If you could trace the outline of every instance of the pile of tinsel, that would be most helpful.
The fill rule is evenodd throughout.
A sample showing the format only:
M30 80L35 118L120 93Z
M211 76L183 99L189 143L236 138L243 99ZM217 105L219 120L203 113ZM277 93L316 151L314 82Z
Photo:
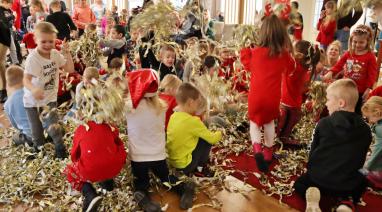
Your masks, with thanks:
M92 66L97 67L99 64L99 58L101 55L101 51L99 47L99 38L96 32L89 32L85 31L85 33L78 39L80 40L74 40L69 43L69 45L70 51L73 56L75 60L80 60L88 67Z

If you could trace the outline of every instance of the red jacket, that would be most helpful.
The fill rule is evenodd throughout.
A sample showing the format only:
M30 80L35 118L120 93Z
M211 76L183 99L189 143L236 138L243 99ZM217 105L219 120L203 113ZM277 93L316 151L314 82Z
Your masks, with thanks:
M175 97L173 96L161 93L159 96L162 100L166 101L168 108L166 112L165 129L167 130L168 123L171 115L174 113L174 109L177 105L177 103Z
M369 98L373 96L378 96L382 97L382 86L379 86L377 87L370 92L369 94Z
M305 92L306 85L309 80L309 70L308 70L301 66L301 64L297 63L296 67L294 70L290 69L290 72L286 72L283 74L282 83L282 88L281 103L282 103L290 107L301 108L303 96L304 90Z
M372 88L377 79L377 75L378 73L377 69L376 58L372 52L369 52L365 54L361 55L350 54L349 52L346 52L340 59L336 64L336 65L332 67L330 71L332 71L334 75L338 73L342 70L344 70L344 78L349 78L355 81L358 87L359 93L364 93L367 88Z
M74 163L78 162L78 168L81 175L86 179L93 182L98 182L113 178L119 174L125 163L127 155L123 143L119 137L119 132L117 128L112 129L108 124L97 124L92 121L87 123L89 127L88 132L83 124L76 129L73 139L73 146L71 150L71 159Z
M317 28L319 31L316 41L317 41L321 44L327 46L334 40L336 29L336 21L334 20L331 21L327 24L326 25L322 23L322 20L320 19L317 25Z

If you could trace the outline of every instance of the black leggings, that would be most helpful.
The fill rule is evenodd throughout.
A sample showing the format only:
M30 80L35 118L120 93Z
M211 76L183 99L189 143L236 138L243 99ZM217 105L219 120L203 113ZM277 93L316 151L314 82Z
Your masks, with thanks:
M208 162L209 158L209 154L211 149L211 144L200 138L199 139L198 143L192 154L192 160L190 164L184 168L179 170L183 171L184 174L188 176L194 172L198 166L204 167Z

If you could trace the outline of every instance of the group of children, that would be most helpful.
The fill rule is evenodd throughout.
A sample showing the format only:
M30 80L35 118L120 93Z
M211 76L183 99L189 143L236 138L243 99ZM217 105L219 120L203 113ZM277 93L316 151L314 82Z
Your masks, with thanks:
M127 125L128 143L128 154L132 170L135 200L144 211L161 211L160 205L149 198L149 171L159 178L161 182L179 195L181 209L191 209L195 190L195 182L180 179L170 172L169 166L182 174L210 177L215 174L208 167L210 148L222 139L222 131L212 132L204 125L207 99L193 83L193 74L206 74L217 75L226 80L234 78L240 70L236 70L233 65L234 59L228 49L221 49L222 68L216 68L220 61L211 55L208 45L198 43L199 47L210 53L203 55L204 60L200 70L193 69L186 77L177 64L176 49L168 44L161 47L158 59L151 50L139 47L135 64L140 64L142 69L128 70L123 75L120 70L126 61L128 43L125 38L125 28L116 24L111 30L111 40L100 40L101 47L108 47L107 55L108 77L100 79L97 67L87 67L84 72L82 82L78 85L75 98L77 118L86 120L74 133L73 146L70 152L71 163L66 166L65 175L74 189L81 191L84 197L83 206L84 211L96 211L102 200L92 184L99 181L101 187L111 192L115 186L114 179L125 166L127 154L124 143L119 137L119 124L106 119L101 121L96 113L108 110L114 110L122 105L131 109L116 114L125 118ZM326 105L329 115L318 122L313 135L306 173L298 178L294 186L297 193L307 198L308 206L318 207L310 201L318 201L318 188L323 194L336 197L339 201L338 208L353 210L369 183L382 189L381 164L381 143L382 97L373 96L369 99L369 94L377 78L376 59L371 50L372 32L366 25L360 25L352 33L349 40L349 51L343 54L336 64L327 70L321 78L330 80L333 74L343 71L343 78L328 85ZM307 87L312 79L316 79L316 68L322 60L322 53L318 47L303 39L291 44L284 22L275 15L271 14L263 18L259 36L259 46L242 49L239 56L244 70L251 73L249 90L248 94L248 114L250 125L250 137L257 166L260 171L267 172L273 159L274 140L277 135L283 143L293 144L297 143L291 136L294 127L300 119L302 105L306 98ZM34 26L35 49L30 52L25 63L25 70L17 66L10 66L5 73L9 97L4 107L12 125L20 132L13 137L14 144L27 144L34 147L34 151L40 151L45 142L44 129L54 141L56 158L66 158L67 151L62 139L63 129L51 127L52 121L41 122L40 117L44 107L57 108L57 95L60 71L70 73L74 71L73 61L66 42L62 44L61 52L56 50L57 31L53 24L41 21ZM81 93L90 92L98 100L102 100L101 92L95 88L109 80L122 91L114 103L105 108L94 106L93 114L84 114ZM363 169L372 139L371 131L361 115L367 117L369 122L375 125L376 142L371 155ZM141 38L150 41L150 34ZM119 64L113 72L114 64Z

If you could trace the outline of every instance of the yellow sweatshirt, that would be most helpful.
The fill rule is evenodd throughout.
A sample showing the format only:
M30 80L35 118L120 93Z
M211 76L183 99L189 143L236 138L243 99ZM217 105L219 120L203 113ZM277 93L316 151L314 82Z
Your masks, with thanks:
M212 145L220 141L222 137L222 133L220 131L214 132L210 132L204 124L199 117L193 116L187 113L183 112L175 112L170 118L168 125L167 132L167 140L166 147L169 161L170 165L174 167L179 169L184 168L191 163L192 159L192 153L196 147L198 142L199 138L201 138L205 140Z

